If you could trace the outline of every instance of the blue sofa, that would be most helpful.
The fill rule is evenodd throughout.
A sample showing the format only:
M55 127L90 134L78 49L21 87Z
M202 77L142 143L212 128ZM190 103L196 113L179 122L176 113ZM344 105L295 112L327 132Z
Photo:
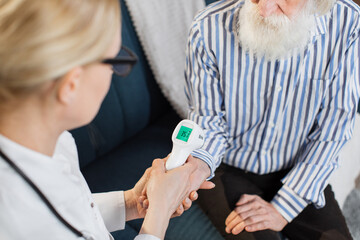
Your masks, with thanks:
M151 164L153 159L165 157L171 150L171 135L174 128L180 119L170 106L168 102L164 97L155 81L137 37L126 7L123 0L121 0L122 10L122 45L126 46L135 52L139 59L130 75L124 78L114 75L110 90L105 99L98 114L90 124L84 127L71 131L77 144L81 170L92 192L100 192L131 189L137 181ZM165 239L205 239L199 233L200 229L213 237L207 239L221 239L209 221L196 204L180 217L171 220L167 234ZM115 239L133 239L140 229L143 220L134 220L126 224L126 230L112 233Z

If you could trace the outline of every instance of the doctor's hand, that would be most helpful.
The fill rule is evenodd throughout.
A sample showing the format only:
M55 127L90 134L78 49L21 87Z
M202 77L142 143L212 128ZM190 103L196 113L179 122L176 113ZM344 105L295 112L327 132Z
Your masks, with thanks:
M151 168L148 168L140 179L132 189L124 192L124 195L126 207L126 221L127 221L140 218L144 218L144 217L146 213L146 209L138 199L142 197L143 190L145 187L148 180L150 176Z
M173 169L169 171L166 171L165 166L165 161L158 159L153 162L152 168L148 182L146 188L146 195L149 201L149 209L153 203L161 202L170 209L173 209L174 212L181 203L190 193L190 177L192 173L196 170L196 165L191 163L187 163L180 167Z
M195 165L197 169L193 172L190 180L191 184L191 190L193 190L182 202L178 207L176 211L173 213L172 217L174 217L182 215L184 211L188 210L192 205L193 201L197 200L198 196L197 189L211 189L215 187L215 184L209 181L205 181L205 180L210 174L210 170L207 164L201 160L193 157L190 155L187 160L186 163L190 163ZM139 202L142 204L143 208L147 209L149 204L149 202L146 196L142 195L139 199ZM163 159L165 163L170 155L169 155L164 159ZM201 173L203 174L199 174L199 172Z
M236 208L230 213L225 222L226 228L226 232L236 235L245 230L248 232L253 232L268 229L276 231L281 231L288 223L272 204L264 200L260 197L256 195L250 195L244 194L236 204Z
M166 172L165 165L165 161L158 159L153 162L153 163L145 189L144 193L149 201L149 206L146 212L142 228L140 233L144 233L151 234L160 238L163 239L170 218L182 201L184 199L190 194L190 176L196 169L196 165L189 163L184 164L184 165Z
M190 180L191 184L191 189L192 191L188 197L184 200L182 206L181 204L177 210L177 213L182 213L181 210L186 210L190 208L193 201L197 200L198 196L197 191L199 189L211 189L215 187L215 184L210 181L207 181L206 178L210 176L210 169L208 165L203 161L190 155L187 160L187 163L190 163L195 165L196 166L196 170L192 173Z
M186 163L190 163L195 165L196 166L196 170L192 173L190 179L191 189L192 191L189 196L188 196L184 199L182 203L177 209L173 216L178 216L191 207L193 201L197 200L198 196L197 190L200 189L211 189L215 187L215 184L209 181L206 181L206 179L210 174L210 169L207 164L203 161L190 155L187 160Z

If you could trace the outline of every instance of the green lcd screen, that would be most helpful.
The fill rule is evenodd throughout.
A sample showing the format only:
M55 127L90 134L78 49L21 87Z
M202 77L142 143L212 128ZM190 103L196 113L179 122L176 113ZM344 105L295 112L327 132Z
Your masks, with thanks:
M181 141L187 142L189 138L192 131L192 129L184 126L181 126L181 127L177 136L176 139L183 140Z

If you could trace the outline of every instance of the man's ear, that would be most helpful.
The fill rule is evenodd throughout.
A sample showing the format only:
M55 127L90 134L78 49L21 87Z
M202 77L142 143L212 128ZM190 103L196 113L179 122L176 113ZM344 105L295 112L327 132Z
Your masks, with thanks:
M82 76L83 74L83 69L80 67L76 67L71 70L65 75L60 79L60 82L57 91L57 99L62 103L66 104L70 104L76 97L79 90L80 85Z

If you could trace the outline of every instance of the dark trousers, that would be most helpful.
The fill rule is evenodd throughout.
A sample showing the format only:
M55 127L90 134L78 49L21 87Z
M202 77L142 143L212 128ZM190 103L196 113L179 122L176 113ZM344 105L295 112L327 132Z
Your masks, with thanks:
M250 233L245 231L237 235L227 234L225 231L225 220L232 210L242 194L255 194L270 202L282 185L281 180L289 171L285 170L274 173L263 175L259 175L247 172L240 169L229 166L225 164L221 164L212 180L217 186L211 190L199 190L199 203L202 209L225 239L248 240L280 240L281 238L279 233L269 230L259 231L254 233ZM313 204L309 205L292 221L283 229L282 234L291 240L311 240L315 239L324 240L344 240L352 239L341 211L335 198L330 185L325 188L326 204L324 208L316 209Z

